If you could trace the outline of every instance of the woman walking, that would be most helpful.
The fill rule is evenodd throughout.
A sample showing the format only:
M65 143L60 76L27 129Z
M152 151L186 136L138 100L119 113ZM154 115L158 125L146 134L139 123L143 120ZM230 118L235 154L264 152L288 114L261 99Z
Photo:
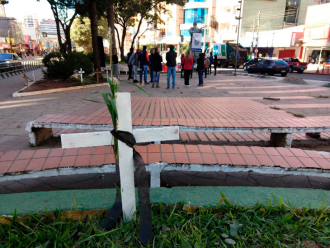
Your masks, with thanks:
M117 51L116 49L113 49L112 61L113 65L113 76L119 80L119 65Z
M156 88L160 88L159 85L160 72L162 71L162 55L161 57L159 53L159 49L157 46L155 49L155 53L153 55L153 77L154 77L152 81L152 88L154 88L154 84L156 83Z
M204 53L200 53L199 56L198 60L197 61L197 69L199 78L199 82L198 86L203 86L203 75L205 71L204 63L205 55Z
M183 74L184 70L184 64L183 59L185 55L183 54L181 54L181 78L184 78L182 74Z
M191 52L192 51L188 50L185 56L184 56L182 60L184 65L184 76L185 86L190 86L189 82L189 78L192 72L194 61L193 62L193 57L191 56Z
M214 75L218 74L217 73L217 69L218 59L217 55L214 55Z

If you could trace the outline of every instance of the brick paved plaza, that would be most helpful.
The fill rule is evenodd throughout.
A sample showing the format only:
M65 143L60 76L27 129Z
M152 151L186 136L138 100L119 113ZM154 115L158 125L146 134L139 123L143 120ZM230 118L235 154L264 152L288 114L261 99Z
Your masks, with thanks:
M279 166L285 168L307 168L330 169L330 155L321 155L296 149L272 148L269 142L270 133L218 132L213 132L211 128L278 128L293 127L297 128L330 126L328 98L318 98L319 94L330 94L330 89L323 87L324 82L310 81L308 85L296 85L284 83L278 80L263 79L240 76L236 77L223 74L207 76L203 88L194 86L198 78L194 75L191 88L183 87L183 81L177 74L177 89L166 90L165 76L161 76L161 89L152 89L149 84L142 86L148 95L123 81L120 86L120 91L132 92L132 117L134 126L162 126L175 125L200 128L206 128L204 132L181 132L179 144L137 146L147 164L161 162L183 164L230 164L238 166ZM0 102L0 174L53 169L64 167L88 167L114 163L113 156L106 155L112 152L111 147L103 147L72 149L61 149L58 138L53 142L47 142L38 147L30 147L28 133L25 129L27 123L38 119L37 123L79 124L100 126L104 124L111 125L111 120L104 104L90 102L83 99L101 100L100 94L89 94L101 90L108 91L107 85L101 87L11 99ZM293 147L299 147L304 142L311 142L322 150L317 144L323 144L325 150L329 149L330 133L321 133L321 139L316 139L301 133L293 133ZM63 128L54 130L55 138L64 133L91 132L98 129ZM281 101L264 100L263 97L280 97ZM304 114L303 118L296 117L292 114Z

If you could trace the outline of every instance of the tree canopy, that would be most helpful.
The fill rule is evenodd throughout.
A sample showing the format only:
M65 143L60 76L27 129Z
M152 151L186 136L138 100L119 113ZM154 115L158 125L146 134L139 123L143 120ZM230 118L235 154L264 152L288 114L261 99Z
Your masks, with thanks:
M92 49L92 39L91 26L91 22L89 18L87 17L77 17L74 21L71 29L71 33L72 41L74 41L78 46L82 47L89 53ZM103 17L98 21L98 34L106 38L108 35L108 24L107 20Z

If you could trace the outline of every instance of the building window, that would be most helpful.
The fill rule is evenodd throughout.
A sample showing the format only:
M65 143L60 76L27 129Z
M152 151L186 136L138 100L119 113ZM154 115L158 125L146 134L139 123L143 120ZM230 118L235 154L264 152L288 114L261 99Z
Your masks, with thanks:
M204 24L205 23L205 19L207 14L207 9L198 8L196 9L188 9L184 11L184 23L186 24L193 23L195 20L198 23Z

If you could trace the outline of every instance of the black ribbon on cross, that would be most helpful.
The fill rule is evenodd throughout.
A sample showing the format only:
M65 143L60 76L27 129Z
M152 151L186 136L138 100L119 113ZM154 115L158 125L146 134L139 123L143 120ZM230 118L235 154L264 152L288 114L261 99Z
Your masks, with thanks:
M135 137L132 133L124 131L118 131L112 130L111 133L115 138L121 141L133 149L133 158L134 162L136 183L138 191L138 201L140 221L140 228L139 232L140 242L144 244L148 243L152 243L152 219L150 203L150 193L149 180L148 175L146 171L145 164L141 155L135 150L134 146L136 143ZM117 220L122 212L122 206L121 195L117 189L116 193L115 202L112 207L107 214L105 218L102 223L102 227L108 230L115 228ZM116 181L120 181L119 169L119 165L116 161Z

